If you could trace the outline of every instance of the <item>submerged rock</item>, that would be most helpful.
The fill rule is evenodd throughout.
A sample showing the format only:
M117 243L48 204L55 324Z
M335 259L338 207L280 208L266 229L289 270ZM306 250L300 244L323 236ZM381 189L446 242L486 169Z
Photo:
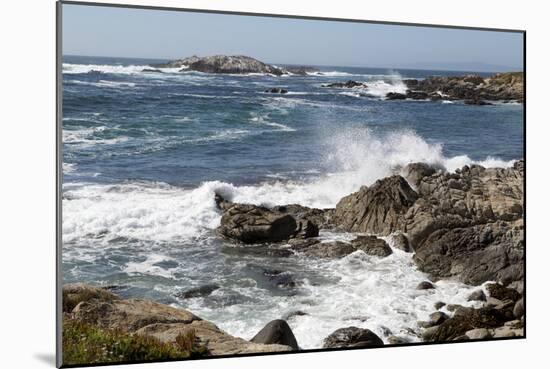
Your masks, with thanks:
M251 342L265 344L278 344L282 345L289 346L294 350L299 350L299 347L295 337L291 329L285 320L278 319L270 322L251 339Z
M283 88L275 87L266 90L263 92L270 93L274 93L285 94L289 91Z
M209 284L207 285L206 285L195 288L190 289L176 294L176 296L185 299L210 296L209 295L217 289L222 288L218 285L214 284Z
M323 87L340 88L350 88L363 87L367 87L367 85L361 82L357 82L352 80L349 80L345 82L337 82L323 85Z
M375 347L384 345L383 340L370 330L368 329L363 329L355 327L349 327L347 328L342 328L337 330L324 339L324 343L323 348L335 348L358 347Z

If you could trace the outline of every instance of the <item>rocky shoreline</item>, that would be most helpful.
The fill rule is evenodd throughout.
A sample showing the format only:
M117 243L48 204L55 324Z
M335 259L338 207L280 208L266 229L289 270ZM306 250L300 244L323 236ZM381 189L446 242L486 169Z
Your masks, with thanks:
M402 80L406 87L406 93L390 92L385 95L386 100L423 100L440 101L444 100L451 101L463 100L465 104L474 105L491 105L496 101L510 102L514 101L519 102L523 102L524 98L524 91L523 72L510 72L506 73L499 73L486 78L473 74L460 76L440 77L430 77L421 80L415 79L408 79ZM351 80L344 82L337 82L324 85L323 87L334 88L361 89L368 91L369 87L369 83L359 82Z
M316 209L294 204L269 207L235 203L217 193L214 200L222 215L218 234L243 250L249 249L257 255L284 257L295 255L311 258L340 258L358 251L380 258L388 257L393 251L385 240L391 239L393 247L409 253L419 269L428 274L431 280L420 283L416 289L428 291L438 287L431 282L449 278L480 287L467 300L477 302L477 308L451 305L444 301L436 303L428 321L420 321L417 326L408 328L411 334L426 342L455 341L524 336L524 163L522 159L509 168L485 168L478 165L467 166L450 173L439 167L419 162L394 168L394 174L345 197L333 209ZM269 322L250 341L230 335L190 312L147 300L133 299L125 300L104 289L83 285L66 285L63 290L63 318L103 329L121 331L127 334L151 336L163 343L172 343L183 334L192 330L196 345L207 355L225 355L299 350L300 346L286 321L290 316ZM351 326L340 328L324 339L324 348L381 346L385 341L370 330ZM354 233L356 237L350 241L327 241L319 238L319 230ZM384 337L389 344L408 344L411 340L400 333L386 332ZM183 298L207 295L219 287L211 285L184 292ZM266 271L272 277L291 286L294 281L283 279L281 271Z

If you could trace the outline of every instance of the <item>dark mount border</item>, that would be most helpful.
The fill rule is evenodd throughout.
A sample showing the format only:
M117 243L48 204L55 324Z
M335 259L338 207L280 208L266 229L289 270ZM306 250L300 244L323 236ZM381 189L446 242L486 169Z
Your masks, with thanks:
M352 19L276 14L198 9L155 6L135 5L64 0L58 0L56 6L56 145L56 287L56 366L60 368L109 366L115 365L188 361L235 358L258 356L283 355L338 351L364 350L416 346L443 345L479 342L489 343L498 341L523 340L527 338L527 302L526 235L526 177L527 173L526 146L526 109L527 105L526 82L526 30L447 25ZM62 72L62 8L63 4L90 6L185 12L264 17L277 18L311 20L405 26L500 32L523 33L524 106L523 111L523 158L525 162L523 189L524 189L524 293L523 293L525 308L524 337L508 337L477 340L442 342L421 342L401 344L386 345L378 347L360 347L313 349L285 352L238 354L230 355L222 355L198 358L104 363L94 363L78 365L62 365L62 285L63 280L62 271L62 185L63 181L62 160L63 156L62 147L62 83L63 79Z

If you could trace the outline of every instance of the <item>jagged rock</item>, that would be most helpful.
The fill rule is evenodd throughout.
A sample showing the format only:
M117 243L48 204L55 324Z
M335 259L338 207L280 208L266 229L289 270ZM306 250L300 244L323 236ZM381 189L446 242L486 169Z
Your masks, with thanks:
M402 230L404 225L404 215L418 198L418 194L412 189L404 178L400 176L392 176L377 181L370 187L362 186L359 191L345 197L341 199L337 205L333 215L333 221L345 230L355 232L363 232L384 235L388 235L395 231Z
M420 282L416 288L418 290L424 290L431 289L435 289L435 287L431 282L427 281L422 281L424 282Z
M481 104L489 104L485 100L503 100L508 101L512 100L523 101L524 87L523 80L524 76L522 72L512 72L508 73L499 73L487 78L476 75L472 75L441 77L429 77L422 80L407 79L403 81L406 85L408 89L405 96L411 98L424 99L428 96L433 99L439 96L444 95L446 99L453 100L464 100L468 103Z
M270 322L251 339L251 342L257 343L268 344L278 344L288 346L295 350L299 350L299 347L295 337L291 329L285 321L280 319L278 320L274 320Z
M432 331L429 337L428 341L449 341L462 336L469 331L478 328L495 328L503 325L503 324L507 319L503 312L495 309L485 307L480 309L466 309L459 315L455 314L452 318L445 320L442 324L435 327L436 329Z
M469 105L476 105L480 106L489 105L493 105L493 104L486 101L475 98L476 99L469 99L464 101L464 104Z
M486 285L487 291L491 297L502 301L509 300L514 302L520 299L521 295L515 290L510 288L505 287L498 283L491 283Z
M356 250L360 250L364 252L369 255L384 257L388 256L393 253L391 249L387 243L383 240L374 236L359 236L350 242L351 244Z
M176 294L176 296L185 299L210 296L209 295L213 292L221 287L218 285L213 284L210 284L206 285L195 288L190 289Z
M402 233L395 233L390 235L390 238L393 245L396 248L406 252L413 252L413 251L410 246L409 242L406 236Z
M323 348L334 348L357 347L365 347L382 346L384 343L377 335L368 329L361 329L356 327L340 328L334 332L326 338L325 337Z
M487 301L487 299L485 293L481 290L477 290L473 292L468 296L467 301Z
M436 173L437 169L425 163L416 162L418 163L412 163L405 166L402 171L404 177L413 185L417 187L419 185L423 178L430 176Z

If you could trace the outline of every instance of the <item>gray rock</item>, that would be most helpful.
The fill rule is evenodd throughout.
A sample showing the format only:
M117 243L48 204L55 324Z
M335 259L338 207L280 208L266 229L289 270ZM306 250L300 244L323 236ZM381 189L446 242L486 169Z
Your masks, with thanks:
M487 301L487 299L485 293L481 290L477 290L473 292L468 296L467 301Z
M422 337L423 341L432 341L434 336L437 332L438 331L438 327L436 326L431 326L433 327L426 328L422 333Z
M304 254L310 257L323 258L339 258L350 254L356 251L356 250L351 244L339 241L331 241L329 242L315 243L308 247L301 250Z
M473 329L466 332L465 335L469 337L469 339L487 339L492 337L492 336L489 330L485 328L476 328L478 329Z
M430 341L451 341L459 337L464 336L467 332L477 328L495 328L501 326L507 319L506 314L502 311L485 307L480 309L464 309L459 315L455 314L452 318L446 320L441 324L435 327L438 327L429 338Z
M323 348L334 348L357 347L367 347L382 346L384 343L377 335L368 329L361 329L356 327L340 328L334 332L326 338L325 337Z
M491 297L501 300L501 301L510 300L515 302L521 298L521 295L514 289L505 287L498 283L491 283L486 286L490 296Z
M406 344L411 342L411 340L409 338L405 337L395 336L393 335L388 337L388 343L392 345Z
M345 230L353 232L362 232L383 235L387 235L404 228L404 216L418 198L418 194L412 189L404 178L400 176L393 176L376 181L371 187L362 186L359 191L345 197L341 199L337 205L333 215L334 222Z
M442 312L435 312L431 314L430 315L430 322L434 325L439 325L443 323L445 321L449 319L449 316L446 314Z
M282 69L262 62L251 57L240 55L229 56L225 55L216 55L203 57L194 56L187 58L171 61L164 64L156 65L156 67L183 68L182 71L197 71L207 73L240 74L256 73L271 74L279 76L285 73Z
M274 320L270 322L251 339L251 342L265 344L277 344L289 346L295 350L299 350L299 347L295 337L291 329L285 321L280 319L278 320Z
M407 238L404 234L399 232L400 233L395 233L389 236L394 247L406 252L413 252L412 248L410 246L409 242Z
M412 163L405 166L402 171L404 177L413 185L417 187L419 185L423 178L430 176L436 173L436 168L425 163L415 162L417 163Z
M427 281L422 281L424 282L420 282L415 289L420 290L435 289L435 287L431 282Z
M220 286L215 284L210 284L206 285L195 288L190 289L176 294L176 296L185 299L210 296L209 295L213 292L218 289L220 288Z
M387 243L383 240L374 236L359 236L351 241L351 245L357 250L364 251L366 254L375 256L384 257L388 256L393 253L391 249Z
M439 301L434 304L434 308L437 310L441 309L442 307L446 306L446 303Z

